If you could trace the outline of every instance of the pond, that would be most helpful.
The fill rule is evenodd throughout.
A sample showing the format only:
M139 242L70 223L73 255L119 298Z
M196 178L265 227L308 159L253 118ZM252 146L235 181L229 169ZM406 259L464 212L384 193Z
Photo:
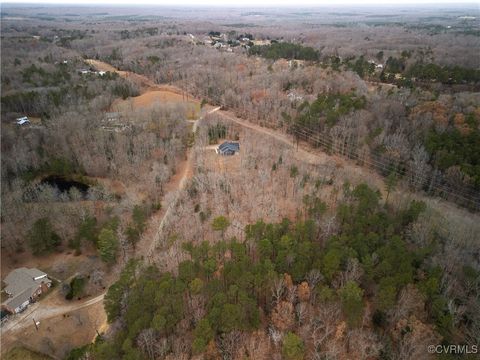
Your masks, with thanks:
M86 196L90 185L61 176L52 175L45 178L41 181L41 184L46 184L55 187L62 193L68 193L72 188L76 188L83 196Z

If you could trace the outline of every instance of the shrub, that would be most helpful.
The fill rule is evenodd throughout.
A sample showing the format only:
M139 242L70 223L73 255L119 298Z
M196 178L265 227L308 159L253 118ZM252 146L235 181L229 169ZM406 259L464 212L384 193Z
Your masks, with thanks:
M71 300L76 297L80 297L83 295L83 291L87 281L86 278L82 277L74 277L70 283L70 289L68 293L67 293L65 297L67 300Z
M300 360L304 359L305 350L303 342L300 337L293 333L289 331L284 338L282 348L282 352L285 359L290 360Z

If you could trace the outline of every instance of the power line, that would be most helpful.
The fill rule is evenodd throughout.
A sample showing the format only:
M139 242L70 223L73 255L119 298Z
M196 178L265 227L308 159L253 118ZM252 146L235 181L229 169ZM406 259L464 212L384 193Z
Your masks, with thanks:
M374 159L361 159L358 153L351 152L350 157L362 162L377 170L382 170L386 172L393 173L398 176L411 175L406 169L391 168L390 164L387 164ZM465 194L465 192L457 191L453 191L441 184L435 184L431 186L431 188L440 192L440 195L444 193L471 204L477 209L479 206L479 202L475 199L470 197L470 194ZM306 141L311 140L323 146L328 150L333 149L335 154L344 155L340 152L335 150L335 146L331 140L323 136L319 140L318 136L322 136L324 134L310 134L304 130L292 129L296 134L303 135ZM435 180L434 176L427 177L420 174L415 174L415 176L421 180L420 184L422 187Z
M427 193L434 194L448 200L456 202L466 207L476 211L480 211L480 194L476 193L472 191L452 189L443 184L437 183L436 175L414 174L408 170L408 165L401 161L393 167L391 163L386 163L374 158L364 158L359 154L359 150L351 147L347 151L343 151L339 148L340 144L335 142L331 137L321 133L312 131L312 130L300 124L296 124L288 130L307 142L312 142L328 151L348 159L357 160L367 167L383 173L393 173L397 176L408 176L413 177L418 180L416 185L422 188L428 186L429 189ZM268 122L278 128L283 128L284 124L278 121ZM220 115L229 118L225 113Z
M413 175L404 168L397 169L399 167L393 169L387 164L383 162L373 159L368 160L366 159L360 159L360 155L358 153L350 152L351 158L355 158L381 170L385 170L387 172L394 172L398 175L403 175L401 176L409 175ZM301 131L297 131L294 127L293 131L297 133L299 132L307 138L321 144L328 149L335 148L332 140L328 138L323 134L316 133L312 134L309 134L307 129L306 131L304 126ZM479 194L463 190L454 192L438 183L435 187L443 191L448 191L453 194L464 198L467 200L471 197L478 197ZM433 176L427 176L420 174L415 174L416 177L422 179L421 186L425 185L433 180L434 180ZM341 151L335 151L334 149L334 153L339 153L342 155Z
M393 173L397 176L409 176L416 179L416 184L420 189L428 187L427 194L439 196L447 200L453 201L459 204L476 211L480 211L480 193L465 188L461 189L457 188L453 189L444 184L438 183L437 176L438 172L434 170L434 174L415 174L409 169L409 165L403 161L399 161L393 168L392 164L371 157L367 158L362 157L359 153L361 150L346 146L348 151L343 151L339 148L340 144L336 144L330 135L325 134L313 131L305 126L297 123L293 127L289 127L288 131L292 132L296 135L303 137L304 140L319 145L329 152L342 156L345 158L356 160L362 163L362 165L375 170L381 173ZM274 125L275 128L285 128L284 123L277 119L274 121L268 121L268 123ZM223 106L227 106L221 98L217 103ZM413 185L411 180L407 181ZM223 113L223 116L230 117ZM343 143L346 143L344 138Z

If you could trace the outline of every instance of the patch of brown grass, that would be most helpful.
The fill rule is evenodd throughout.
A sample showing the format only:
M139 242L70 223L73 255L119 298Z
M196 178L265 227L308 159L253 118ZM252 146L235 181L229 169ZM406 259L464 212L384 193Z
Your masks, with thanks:
M22 347L15 347L10 350L4 355L3 359L6 360L48 360L52 359L51 357L26 349L28 348Z

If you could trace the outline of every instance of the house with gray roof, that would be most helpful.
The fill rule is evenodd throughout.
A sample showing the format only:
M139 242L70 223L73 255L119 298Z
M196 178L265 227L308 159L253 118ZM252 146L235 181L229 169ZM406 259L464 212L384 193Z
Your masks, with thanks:
M227 141L218 146L216 149L216 153L222 155L234 155L239 152L240 148L239 142L235 142Z
M7 275L3 281L6 285L3 290L9 295L8 299L1 306L8 311L14 313L18 313L26 309L29 304L34 301L51 286L52 282L48 277L46 273L34 268L29 269L29 268L22 267L14 270Z

